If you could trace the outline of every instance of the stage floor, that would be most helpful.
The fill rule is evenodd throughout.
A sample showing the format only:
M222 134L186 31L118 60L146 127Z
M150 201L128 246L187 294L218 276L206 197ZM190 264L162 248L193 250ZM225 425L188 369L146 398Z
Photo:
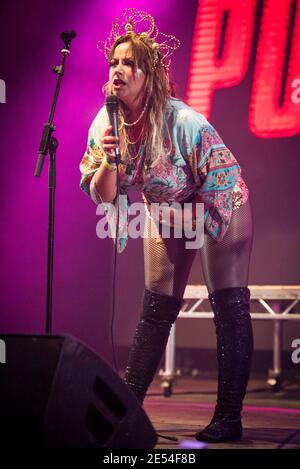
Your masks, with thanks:
M244 434L242 440L233 443L209 444L208 448L270 449L275 448L300 428L300 383L295 381L283 383L282 390L276 393L272 391L266 382L266 378L255 378L250 381L244 405L243 418ZM179 377L175 386L171 397L163 397L160 380L158 377L151 387L145 401L144 408L158 433L166 436L177 437L179 442L168 441L160 437L156 447L160 449L167 448L179 448L182 443L188 440L193 444L197 441L193 438L194 433L205 426L209 422L213 412L216 393L216 380L185 377ZM300 433L293 440L286 444L283 448L300 448Z

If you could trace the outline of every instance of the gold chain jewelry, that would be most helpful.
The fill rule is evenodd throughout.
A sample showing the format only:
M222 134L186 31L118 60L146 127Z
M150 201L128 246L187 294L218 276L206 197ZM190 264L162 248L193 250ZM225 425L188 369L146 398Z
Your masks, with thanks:
M135 126L142 118L147 108L148 104L148 100L147 99L144 107L140 115L137 120L131 123L125 122L124 118L121 114L121 126L125 126L130 127Z
M138 151L137 152L135 156L133 157L129 154L129 158L132 162L133 161L139 156L140 156L140 152L141 148L144 143L146 139L146 134L143 139L141 141L139 145ZM129 151L127 152L129 153Z
M135 145L140 139L143 133L145 126L146 121L144 121L141 131L137 139L135 140L137 141L132 142L129 140L129 136L127 132L128 139L127 137L127 143L129 143L131 145Z

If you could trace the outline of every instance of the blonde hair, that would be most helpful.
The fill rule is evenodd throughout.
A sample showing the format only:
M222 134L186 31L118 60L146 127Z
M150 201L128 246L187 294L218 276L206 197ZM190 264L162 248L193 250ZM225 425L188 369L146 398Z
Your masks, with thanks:
M132 57L134 64L134 70L141 69L144 73L146 78L144 90L144 95L148 102L147 104L145 125L148 131L145 150L147 163L152 162L160 156L163 148L163 139L164 113L168 98L175 95L174 87L170 80L169 72L164 63L163 57L153 40L145 33L138 34L133 32L118 37L111 49L108 57L109 61L113 58L114 52L118 45L128 42L131 46ZM128 137L126 127L123 127L120 131L120 142L122 155L128 158ZM125 120L124 106L120 100L120 111ZM111 88L107 93L112 94Z

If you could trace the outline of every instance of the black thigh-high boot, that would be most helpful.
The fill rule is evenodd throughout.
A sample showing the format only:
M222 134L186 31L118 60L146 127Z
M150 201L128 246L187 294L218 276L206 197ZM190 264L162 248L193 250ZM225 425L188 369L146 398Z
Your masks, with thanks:
M253 337L251 319L249 312L250 308L250 292L248 288L242 287L220 289L208 295L214 312L214 320L216 328L217 340L218 372L218 386L217 403L212 421L203 431L198 432L195 436L198 441L219 442L239 439L242 435L241 414L243 402L250 373L253 344Z
M149 290L145 289L143 303L143 308L141 317L136 329L125 373L124 380L142 404L148 388L154 377L161 358L166 346L172 324L174 323L180 310L182 300L174 297L156 293Z

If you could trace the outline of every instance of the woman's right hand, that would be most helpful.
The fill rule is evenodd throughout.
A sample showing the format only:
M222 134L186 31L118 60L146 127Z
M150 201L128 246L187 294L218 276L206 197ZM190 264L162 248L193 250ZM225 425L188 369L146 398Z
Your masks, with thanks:
M114 160L115 158L115 149L118 148L119 144L119 138L111 135L112 131L112 126L109 126L105 131L102 139L101 140L103 148L103 149L107 155L108 155L110 160Z

